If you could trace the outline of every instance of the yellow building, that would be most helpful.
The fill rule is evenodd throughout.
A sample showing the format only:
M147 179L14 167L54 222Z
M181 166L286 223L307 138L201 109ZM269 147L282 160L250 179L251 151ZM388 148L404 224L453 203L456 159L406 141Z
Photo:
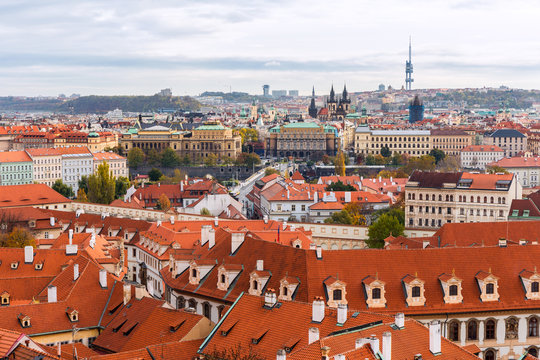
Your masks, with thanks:
M432 148L437 149L444 151L446 155L451 155L456 156L460 155L461 150L473 144L474 135L471 135L464 131L459 129L436 129L431 131Z
M368 126L364 125L357 128L355 134L355 140L354 149L356 154L373 155L380 154L381 150L384 146L388 146L391 153L407 154L413 156L419 156L428 154L432 149L429 130L371 130Z

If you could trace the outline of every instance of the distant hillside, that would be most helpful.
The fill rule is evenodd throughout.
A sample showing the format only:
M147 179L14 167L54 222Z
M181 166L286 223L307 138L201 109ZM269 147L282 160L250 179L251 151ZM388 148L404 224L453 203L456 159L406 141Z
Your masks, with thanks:
M153 96L85 96L65 102L59 106L59 111L70 113L104 113L118 108L126 112L153 112L161 109L188 110L192 111L200 109L200 103L191 97L180 97L176 96L168 97L155 95Z
M57 99L46 98L48 99L41 98L37 98L17 97L10 96L8 97L0 97L0 110L15 111L25 112L28 111L49 111L54 112L64 101Z

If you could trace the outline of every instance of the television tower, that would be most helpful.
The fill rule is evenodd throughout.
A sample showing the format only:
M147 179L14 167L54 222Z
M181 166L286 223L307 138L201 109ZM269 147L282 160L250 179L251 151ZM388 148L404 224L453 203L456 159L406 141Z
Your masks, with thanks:
M405 86L406 90L411 90L412 84L414 81L413 77L412 79L413 67L411 55L411 36L409 39L409 57L407 62L406 60L406 73Z

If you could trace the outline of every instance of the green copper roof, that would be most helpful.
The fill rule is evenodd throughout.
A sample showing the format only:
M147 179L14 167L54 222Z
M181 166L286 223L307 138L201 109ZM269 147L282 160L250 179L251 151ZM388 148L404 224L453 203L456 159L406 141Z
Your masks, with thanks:
M286 125L283 126L286 128L319 128L319 125L315 124L317 123L309 122L298 122L294 123L290 123Z
M221 124L209 124L207 125L203 125L196 128L195 130L223 130L226 128Z
M95 132L91 132L87 135L90 137L99 137L99 134Z
M358 113L349 113L351 114L347 114L346 117L348 119L358 119L362 116Z

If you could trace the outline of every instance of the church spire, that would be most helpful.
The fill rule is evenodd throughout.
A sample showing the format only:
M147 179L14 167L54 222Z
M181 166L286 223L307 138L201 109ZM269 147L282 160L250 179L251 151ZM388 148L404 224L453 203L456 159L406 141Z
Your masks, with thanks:
M343 100L347 100L348 96L348 91L347 93L346 85L344 85L343 95L342 96Z
M315 96L314 86L313 85L312 94L312 98L316 97Z
M330 95L330 102L334 102L335 100L335 94L333 86L333 83L331 88Z

